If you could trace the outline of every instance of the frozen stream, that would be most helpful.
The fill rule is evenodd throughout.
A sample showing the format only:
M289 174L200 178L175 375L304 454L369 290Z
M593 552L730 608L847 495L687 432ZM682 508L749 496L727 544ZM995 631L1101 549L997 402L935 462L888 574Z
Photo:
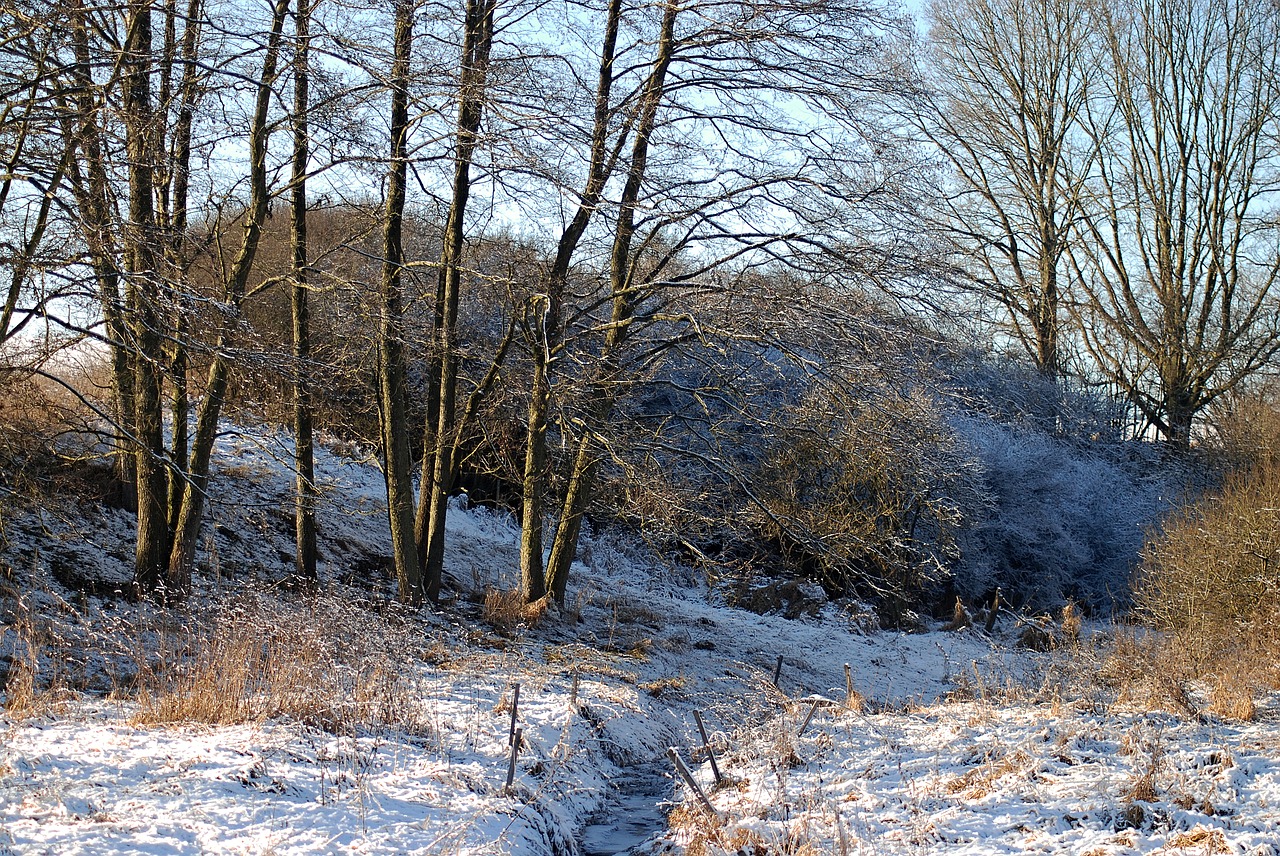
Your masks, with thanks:
M672 784L655 764L631 768L614 782L605 806L582 831L579 842L583 856L617 856L630 853L655 835L666 829L666 814L672 795Z

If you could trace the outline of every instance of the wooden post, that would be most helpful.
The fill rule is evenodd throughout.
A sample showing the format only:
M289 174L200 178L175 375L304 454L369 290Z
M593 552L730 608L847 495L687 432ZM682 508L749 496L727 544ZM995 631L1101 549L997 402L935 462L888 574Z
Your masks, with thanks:
M723 778L719 770L714 751L709 742L708 735L705 729L702 719L698 710L694 708L693 715L703 743L704 748L707 753L711 766L714 778L717 785L722 784Z
M686 766L680 758L676 749L673 747L668 749L668 754L677 772L687 785L696 795L705 809L713 816L719 819L720 815L711 803Z
M518 732L517 725L517 720L520 689L520 685L517 681L513 686L513 698L511 708L511 712L509 734L509 745L512 745Z
M510 790L513 784L516 770L518 756L523 732L523 728L517 728L512 737L510 756L505 788L506 790Z
M1001 591L997 586L993 599L992 604L985 623L985 631L989 634L993 632L1001 603L1000 597Z
M572 674L570 705L575 706L577 705L579 686L579 673L576 669Z
M844 669L846 688L846 707L852 708L854 693L850 664L844 663Z
M814 715L819 704L823 700L820 698L814 698L807 714L798 732L797 737L799 737L803 735L810 723Z
M780 675L783 663L783 656L778 654L772 682L776 689L779 687L779 683Z

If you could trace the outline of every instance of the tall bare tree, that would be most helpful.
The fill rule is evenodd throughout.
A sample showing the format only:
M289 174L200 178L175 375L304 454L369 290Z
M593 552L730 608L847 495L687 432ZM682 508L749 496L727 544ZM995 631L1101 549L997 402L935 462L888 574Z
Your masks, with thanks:
M462 283L464 224L471 187L471 169L486 100L486 83L494 31L495 0L468 0L460 66L459 99L452 194L444 231L436 302L438 369L437 413L428 412L424 447L434 442L434 449L424 456L421 496L415 527L419 556L422 561L426 596L435 602L439 599L443 569L448 492L452 489L456 399L458 385L457 322Z
M572 309L573 336L552 346L562 364L578 359L582 398L557 425L561 437L573 451L565 465L565 490L543 583L562 600L584 517L593 499L597 469L610 446L608 423L617 401L667 351L687 342L713 339L724 327L689 310L703 302L696 296L724 292L752 265L817 265L819 258L852 260L855 256L874 257L866 230L877 228L892 186L871 152L883 142L872 106L900 87L902 69L889 62L886 47L900 39L899 21L870 5L776 0L749 6L705 2L690 9L663 4L652 60L631 109L633 135L611 221L604 291ZM530 537L530 468L527 464L522 578L529 581ZM757 319L731 336L764 337L768 319ZM690 139L717 140L694 154L681 143ZM872 268L863 260L845 270Z
M260 73L254 84L254 104L248 132L250 201L242 219L241 243L227 274L224 298L228 316L222 324L204 388L204 396L198 409L180 510L177 514L171 555L167 556L168 587L179 594L189 589L200 528L203 523L212 454L234 364L234 351L239 332L237 324L270 205L270 197L266 159L271 128L270 107L278 74L283 27L291 0L275 0Z
M586 171L573 214L558 237L554 259L526 313L532 371L526 429L526 445L522 480L521 593L528 602L539 600L547 594L543 556L543 508L547 475L547 434L551 388L550 375L553 352L560 348L566 291L573 261L585 234L601 204L605 188L616 167L622 150L629 138L632 121L614 121L625 105L613 103L614 86L621 75L615 65L623 7L621 0L610 0L606 8L594 97ZM674 22L677 10L672 4L664 17Z
M1082 179L1087 175L1095 148L1081 129L1085 106L1097 68L1097 51L1088 4L1079 0L935 0L928 8L928 51L925 69L926 92L911 116L955 175L955 185L942 196L943 227L961 254L962 263L980 293L1002 306L1014 338L1021 343L1041 373L1056 380L1063 370L1063 327L1067 322L1065 253L1079 211Z
M1280 229L1274 195L1280 187L1273 145L1280 122L1280 16L1268 0L1114 0L1099 26L1107 48L1105 96L1090 103L1091 131L1100 149L1072 258L1086 292L1080 310L1086 346L1107 379L1125 393L1161 437L1183 448L1191 442L1197 416L1205 407L1261 369L1280 347L1280 317L1276 310Z
M378 335L378 395L389 518L399 597L407 603L420 603L423 596L423 580L414 535L414 497L408 409L402 282L405 264L403 234L408 162L408 140L410 132L409 95L415 8L414 0L396 0L394 7L394 41L392 65L388 81L391 92L390 117L390 153L386 189L381 288L380 327Z
M307 176L309 157L310 24L313 7L313 0L297 0L293 70L294 99L293 108L293 145L290 206L292 273L291 307L294 368L295 496L295 575L302 581L317 580L316 506L318 495L315 483L310 319L307 220Z

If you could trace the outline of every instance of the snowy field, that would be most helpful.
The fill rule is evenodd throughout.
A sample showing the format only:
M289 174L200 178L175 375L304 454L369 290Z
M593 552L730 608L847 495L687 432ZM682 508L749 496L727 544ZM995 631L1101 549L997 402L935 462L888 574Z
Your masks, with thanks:
M1120 704L1107 679L1106 629L1094 628L1080 645L1045 654L1020 650L1012 617L989 635L976 631L878 632L834 603L796 621L727 608L688 570L609 535L595 537L574 573L566 609L532 626L493 627L479 617L484 591L515 587L518 534L507 520L480 510L456 509L451 517L449 568L456 600L411 617L339 582L362 557L386 555L377 473L357 460L326 453L320 463L327 501L322 518L322 564L333 585L315 606L260 591L289 556L287 477L276 462L288 453L276 435L244 433L224 445L213 531L205 547L202 597L221 591L273 627L317 625L320 639L370 637L349 669L374 671L389 689L378 697L397 710L359 720L257 716L233 725L158 723L151 700L126 690L139 675L112 663L143 662L166 643L165 617L111 597L70 591L68 581L126 579L131 535L124 514L74 507L10 522L8 556L24 608L6 613L5 646L11 673L26 654L21 617L32 614L55 642L35 651L59 684L27 712L0 717L0 853L99 854L600 854L625 852L687 854L977 854L1280 853L1280 721L1273 705L1248 724ZM711 808L675 777L669 746L692 768ZM716 786L694 719L701 714L725 781ZM516 683L521 739L511 787L507 788ZM335 670L326 710L341 712L351 685Z

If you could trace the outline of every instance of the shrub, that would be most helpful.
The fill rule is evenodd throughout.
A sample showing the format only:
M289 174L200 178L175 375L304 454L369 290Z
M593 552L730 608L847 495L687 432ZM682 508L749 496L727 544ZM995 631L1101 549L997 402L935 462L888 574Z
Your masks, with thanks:
M969 458L959 453L955 437L926 397L886 395L845 405L821 396L811 396L794 423L780 433L756 478L759 507L751 510L761 533L778 544L783 556L832 592L879 596L890 606L906 597L908 603L946 575L948 566L955 557L955 533L964 516L960 498L972 482Z
M971 453L980 461L982 489L989 503L960 537L963 559L957 569L956 590L967 599L982 597L999 585L1013 602L1034 609L1052 609L1073 598L1094 615L1110 606L1127 607L1127 590L1141 554L1145 530L1156 522L1169 494L1175 493L1181 470L1168 460L1155 464L1143 457L1146 447L1099 441L1084 443L1031 428L1000 423L984 416L953 416L952 423Z
M1255 469L1229 476L1221 491L1173 517L1147 545L1136 594L1140 614L1157 628L1168 632L1197 675L1211 675L1256 660L1258 668L1246 679L1253 685L1276 685L1280 675L1273 660L1264 653L1280 636L1275 623L1280 619L1280 467L1268 461Z
M1253 407L1224 422L1217 436L1228 461L1238 468L1227 475L1221 488L1169 518L1147 543L1135 591L1139 615L1165 635L1154 643L1165 650L1164 670L1177 672L1204 685L1209 709L1227 718L1250 719L1256 714L1255 695L1280 686L1280 666L1273 655L1280 640L1280 464L1276 412L1266 407Z

